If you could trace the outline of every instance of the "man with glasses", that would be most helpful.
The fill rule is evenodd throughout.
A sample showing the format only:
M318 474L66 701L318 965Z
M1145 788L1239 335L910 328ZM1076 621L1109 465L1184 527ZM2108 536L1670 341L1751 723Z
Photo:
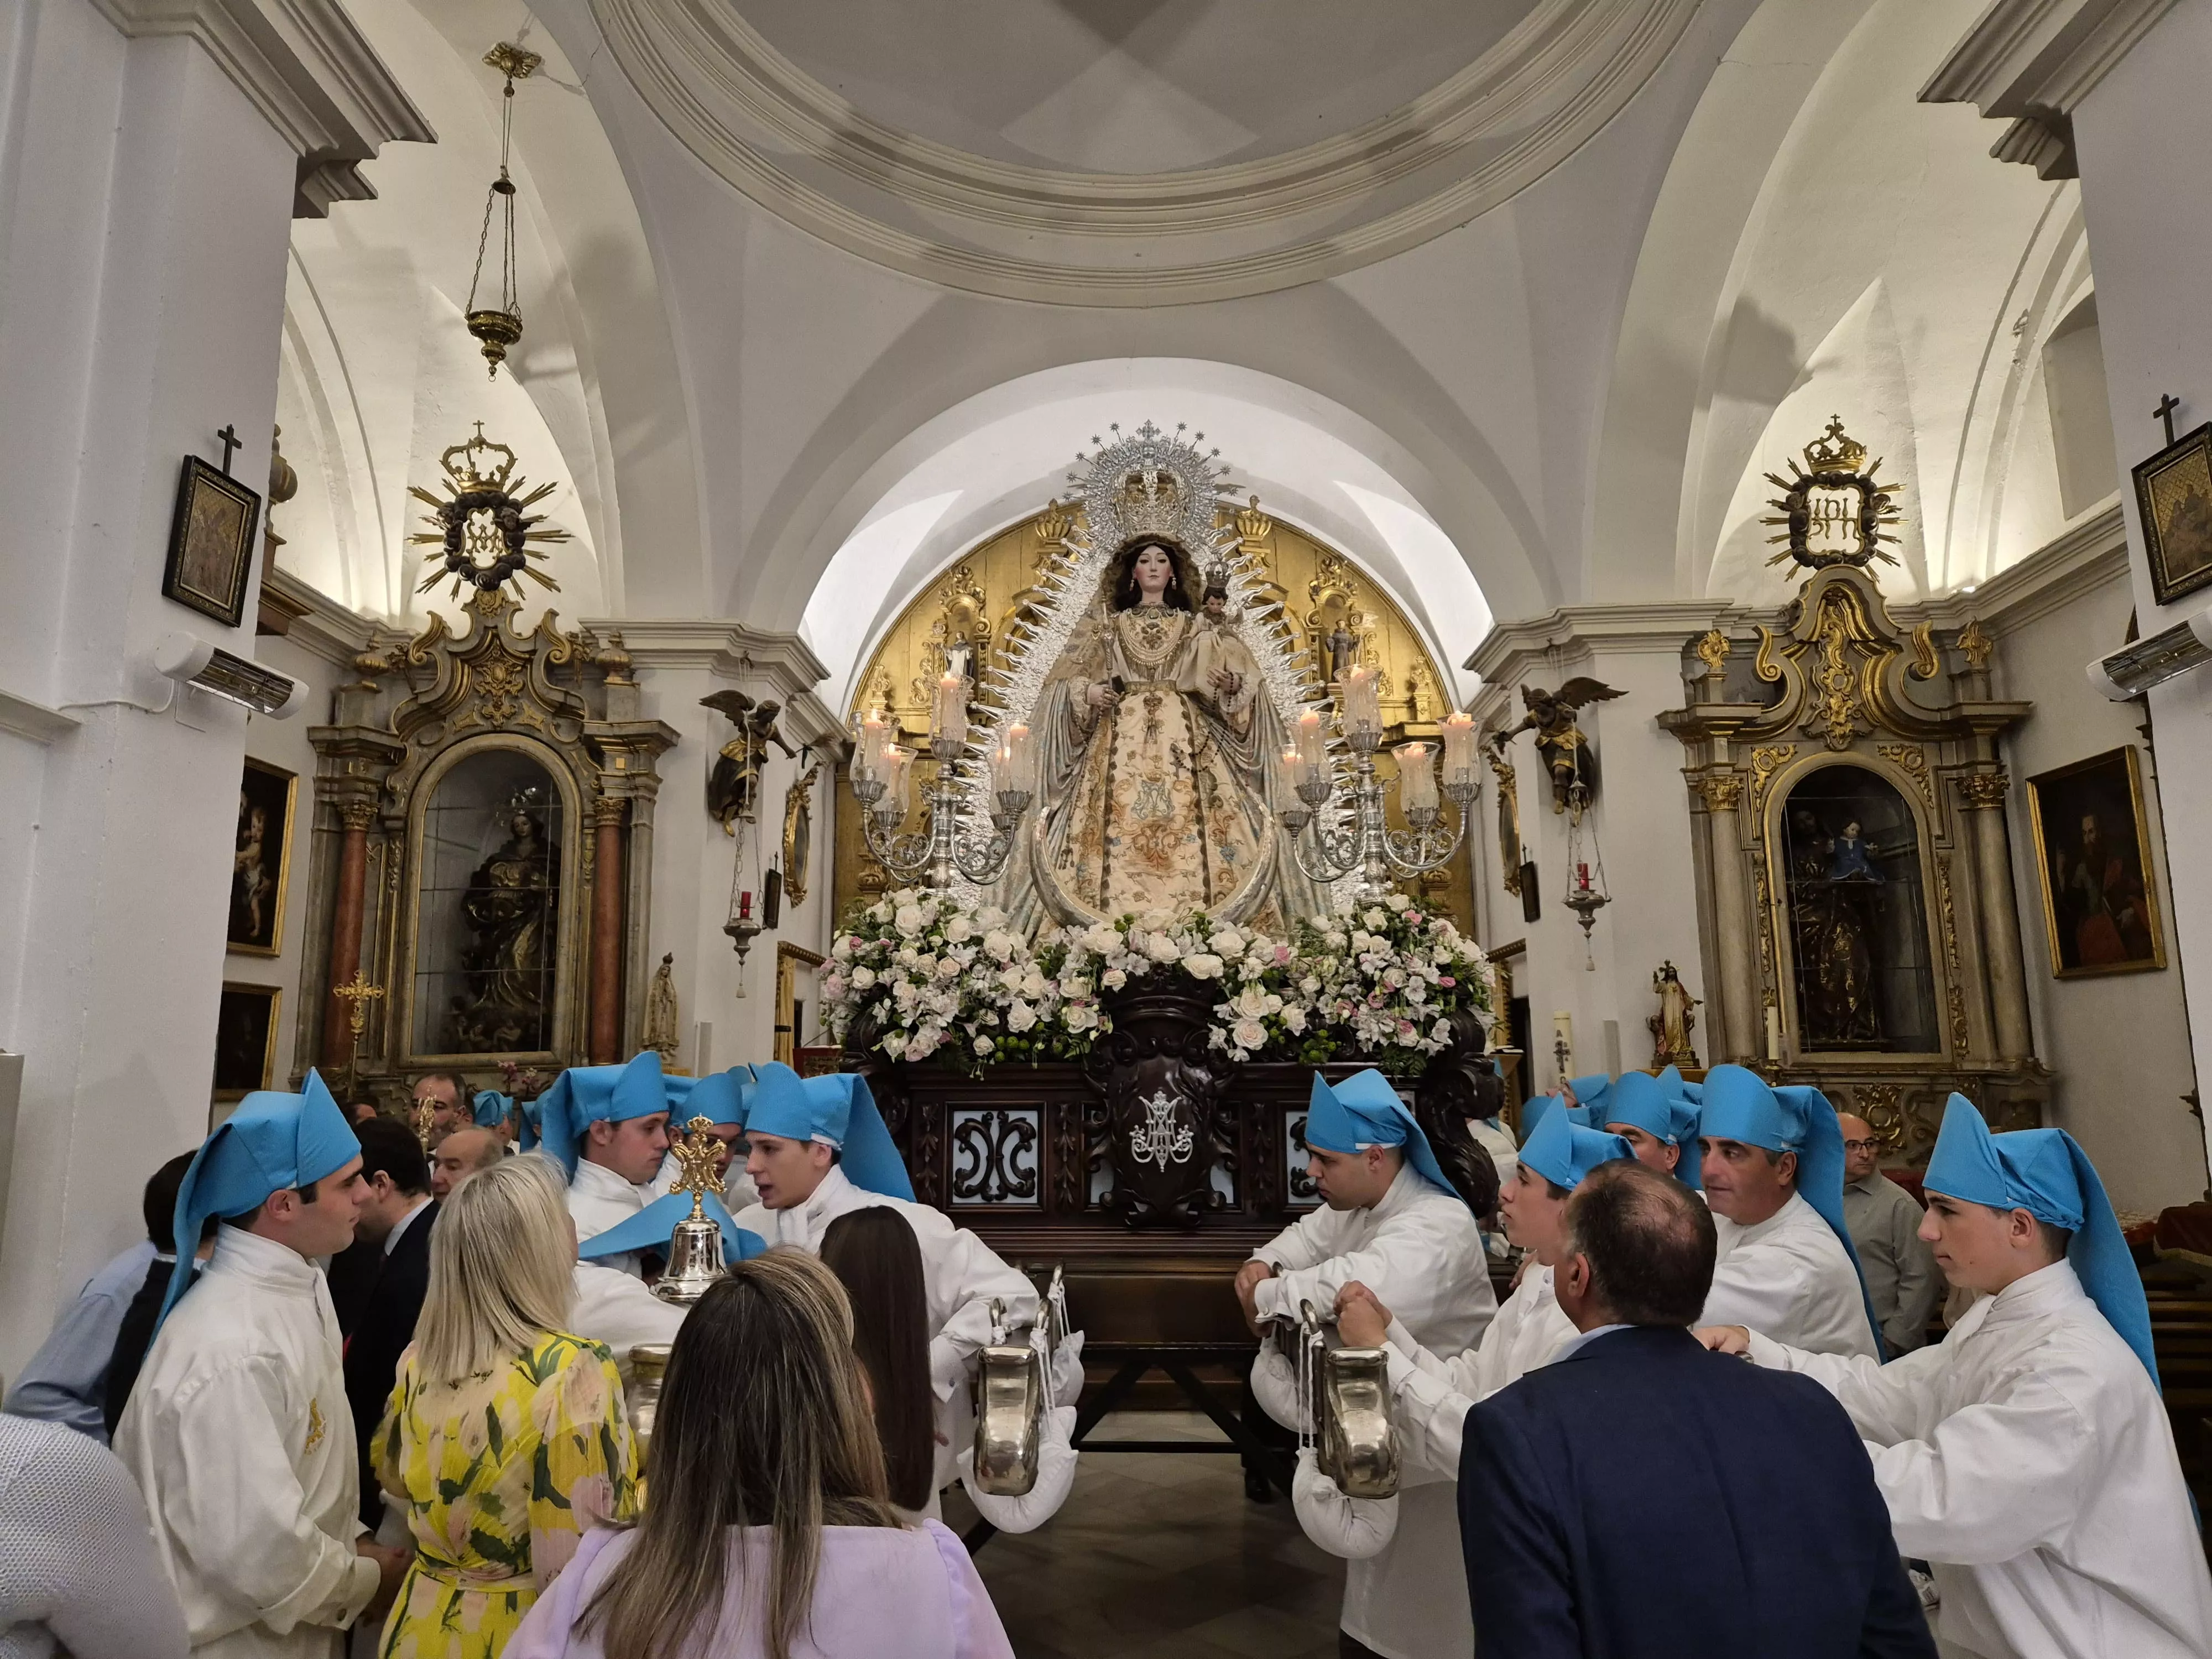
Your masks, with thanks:
M1875 1165L1880 1148L1870 1123L1848 1113L1838 1115L1845 1161L1843 1211L1887 1349L1892 1357L1924 1346L1929 1322L1942 1284L1929 1247L1918 1236L1924 1212L1909 1192L1881 1174Z

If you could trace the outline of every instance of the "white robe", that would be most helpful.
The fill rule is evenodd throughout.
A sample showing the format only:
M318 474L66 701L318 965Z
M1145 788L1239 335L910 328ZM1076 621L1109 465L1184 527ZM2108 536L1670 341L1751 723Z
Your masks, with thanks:
M580 1156L568 1190L568 1204L580 1244L634 1218L649 1202L647 1189L630 1182L609 1168ZM599 1266L635 1276L642 1273L643 1252L634 1251L599 1258Z
M1418 1343L1403 1322L1394 1316L1389 1326L1388 1362L1395 1416L1406 1461L1455 1478L1460 1464L1464 1422L1470 1407L1550 1361L1578 1333L1555 1300L1553 1268L1533 1263L1483 1334L1479 1346L1443 1358Z
M157 1549L183 1602L195 1653L219 1659L334 1659L341 1637L378 1590L378 1567L355 1548L360 1534L357 1449L343 1382L339 1332L322 1271L288 1247L227 1225L220 1229L212 1259L155 1336L118 1427L114 1445L148 1499Z
M922 1258L929 1328L931 1376L939 1435L935 1484L939 1489L956 1475L955 1451L972 1438L973 1409L967 1382L974 1357L992 1340L991 1300L1000 1300L1008 1328L1033 1322L1040 1299L1028 1276L1003 1261L978 1237L930 1206L862 1190L834 1165L805 1203L778 1210L757 1203L733 1218L738 1225L755 1232L770 1245L789 1244L818 1254L823 1233L837 1217L869 1206L896 1208L914 1230Z
M684 1306L663 1301L635 1274L580 1261L572 1273L575 1293L568 1328L574 1333L608 1345L626 1384L631 1376L630 1349L638 1345L672 1343L687 1310Z
M1952 1648L1992 1659L2197 1659L2212 1653L2212 1587L2164 1408L2144 1367L2086 1295L2071 1266L2061 1261L1978 1303L1937 1346L1909 1352L1889 1364L1797 1351L1754 1334L1751 1354L1758 1364L1812 1376L1838 1397L1866 1440L1901 1554L1929 1561L1942 1595L1937 1633Z
M1449 1352L1474 1346L1497 1310L1479 1227L1462 1199L1422 1177L1409 1164L1401 1169L1381 1201L1369 1208L1308 1214L1254 1254L1277 1271L1256 1287L1255 1304L1263 1317L1295 1318L1303 1301L1326 1313L1343 1285L1355 1279L1369 1286L1419 1342ZM1413 1468L1401 1484L1395 1534L1370 1555L1349 1560L1340 1627L1386 1659L1461 1659L1472 1649L1472 1622L1457 1522L1455 1480ZM1255 1366L1253 1387L1263 1407L1287 1427L1297 1428L1297 1413L1271 1395L1264 1372L1284 1365L1271 1346Z
M1779 1211L1765 1221L1747 1228L1715 1212L1718 1246L1716 1268L1699 1325L1740 1325L1787 1346L1818 1352L1879 1358L1856 1269L1836 1234L1802 1194L1794 1192Z

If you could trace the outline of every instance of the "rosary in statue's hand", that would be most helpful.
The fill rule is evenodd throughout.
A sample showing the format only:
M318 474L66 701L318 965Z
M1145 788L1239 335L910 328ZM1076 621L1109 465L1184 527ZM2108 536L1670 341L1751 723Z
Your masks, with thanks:
M1218 696L1226 698L1234 698L1241 689L1242 680L1240 676L1227 669L1215 669L1211 678L1211 682Z

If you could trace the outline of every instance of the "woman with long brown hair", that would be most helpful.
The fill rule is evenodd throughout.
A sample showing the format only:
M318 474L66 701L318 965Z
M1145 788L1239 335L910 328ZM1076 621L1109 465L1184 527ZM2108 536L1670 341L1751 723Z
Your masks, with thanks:
M892 1506L853 1341L852 1309L836 1276L808 1254L779 1248L737 1266L690 1310L672 1347L648 1456L646 1505L636 1526L594 1533L508 1647L507 1659L1012 1659L1012 1650L988 1595L957 1538L937 1522L907 1528Z
M918 1242L911 1227L895 1208L871 1206L833 1220L822 1237L819 1259L838 1277L852 1304L855 1354L863 1373L884 1460L890 1500L908 1516L936 1515L934 1468L937 1458L924 1270Z

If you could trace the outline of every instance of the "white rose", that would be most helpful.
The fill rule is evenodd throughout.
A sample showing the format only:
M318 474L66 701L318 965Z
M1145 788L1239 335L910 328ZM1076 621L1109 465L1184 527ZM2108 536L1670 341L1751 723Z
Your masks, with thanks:
M1210 949L1225 957L1241 955L1246 948L1246 942L1243 934L1235 927L1222 927L1215 930L1208 941Z
M974 931L973 926L968 917L956 913L946 921L944 931L945 939L951 943L963 943L971 937Z
M996 960L1005 961L1012 957L1015 949L1015 941L1010 934L1001 930L994 930L986 933L981 942L983 950Z
M1170 935L1163 932L1152 932L1142 935L1142 953L1156 963L1173 963L1180 954L1179 947Z
M1006 1024L1010 1031L1021 1032L1031 1029L1037 1022L1037 1016L1035 1009L1028 1001L1017 998L1007 1009Z
M1371 906L1363 915L1361 919L1370 929L1386 927L1389 918L1383 909L1378 906Z
M1301 979L1298 988L1304 995L1312 996L1317 994L1322 987L1321 981L1317 977L1309 975Z
M1080 937L1080 942L1084 948L1102 954L1117 951L1121 946L1121 935L1119 930L1109 923L1098 923L1086 929Z
M957 958L948 956L937 962L935 971L939 977L947 979L955 978L961 973L963 965Z
M1235 1025L1231 1035L1237 1046L1247 1050L1256 1050L1265 1046L1267 1034L1263 1026L1255 1020L1239 1020Z
M1449 1018L1440 1018L1431 1029L1430 1035L1431 1040L1439 1043L1449 1043L1453 1036L1452 1024Z
M1417 978L1405 987L1406 1000L1410 1003L1419 1006L1427 1000L1428 992L1427 986Z
M1172 927L1175 919L1171 913L1163 908L1145 911L1137 920L1137 926L1147 931L1164 932Z
M1307 1017L1304 1010L1296 1005L1285 1005L1280 1011L1282 1021L1286 1029L1294 1034L1302 1034L1307 1027Z
M972 1046L975 1053L981 1056L988 1056L994 1052L995 1046L994 1040L990 1036L979 1035L974 1038Z
M873 970L865 966L854 968L850 978L850 982L853 988L859 991L865 991L874 986L877 981L877 976Z
M1101 981L1103 988L1109 990L1121 988L1127 982L1127 975L1119 968L1108 969L1102 976Z
M1091 987L1087 979L1077 976L1063 978L1060 982L1059 990L1061 996L1071 1000L1088 997L1091 994Z
M993 983L1008 994L1019 993L1024 978L1024 970L1018 966L1011 965L998 972L994 977Z
M901 907L896 912L893 920L899 933L910 936L918 933L923 925L923 915L920 907L908 905Z
M1028 969L1021 983L1021 994L1034 999L1040 999L1047 995L1050 988L1049 982L1040 969L1032 965Z
M1383 902L1393 911L1403 912L1410 908L1410 902L1402 892L1392 891L1384 896Z
M1081 1031L1095 1028L1098 1020L1096 1008L1087 1003L1076 1002L1067 1005L1062 1012L1062 1019L1067 1029L1073 1031Z
M840 936L833 945L831 957L840 962L849 960L852 951L852 942L848 936Z
M1220 957L1206 952L1200 952L1183 957L1182 964L1186 972L1196 978L1206 980L1218 978L1223 972L1224 965Z
M1248 1018L1257 1018L1267 1012L1267 1005L1268 999L1263 988L1255 985L1247 985L1233 1000L1233 1006L1237 1013Z

